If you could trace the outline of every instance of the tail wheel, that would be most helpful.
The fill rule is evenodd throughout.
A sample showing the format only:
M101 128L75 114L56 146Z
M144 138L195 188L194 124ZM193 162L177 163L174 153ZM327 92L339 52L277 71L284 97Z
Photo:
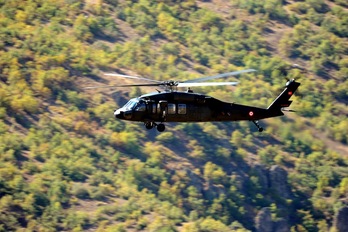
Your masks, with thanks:
M157 130L160 132L163 132L165 129L165 125L161 123L162 124L158 124L157 126Z
M262 132L264 129L259 125L258 121L256 121L252 120L252 121L258 129L259 132Z

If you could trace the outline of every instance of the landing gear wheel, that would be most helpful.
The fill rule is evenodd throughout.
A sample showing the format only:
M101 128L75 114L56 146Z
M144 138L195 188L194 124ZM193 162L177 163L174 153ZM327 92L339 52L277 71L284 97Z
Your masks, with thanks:
M154 123L152 122L146 122L145 125L146 129L150 130L151 129L154 127Z
M259 129L258 127L258 131L261 132L264 130L261 126Z
M163 124L159 124L157 125L157 129L159 132L163 132L165 129L165 125Z

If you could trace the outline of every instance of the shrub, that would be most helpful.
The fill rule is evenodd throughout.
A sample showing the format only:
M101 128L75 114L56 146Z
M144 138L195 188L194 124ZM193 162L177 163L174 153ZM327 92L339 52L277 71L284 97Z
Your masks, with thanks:
M73 193L77 198L82 199L88 199L90 198L90 194L86 187L80 186L76 187L73 191Z

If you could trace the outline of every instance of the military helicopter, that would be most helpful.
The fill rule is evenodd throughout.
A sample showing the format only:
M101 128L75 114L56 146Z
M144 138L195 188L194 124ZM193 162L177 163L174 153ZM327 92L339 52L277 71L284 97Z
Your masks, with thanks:
M164 122L199 122L222 121L236 121L247 120L253 122L260 133L264 130L259 124L257 120L285 115L282 111L291 111L283 108L288 107L293 102L289 100L301 84L293 79L287 81L285 88L273 102L266 108L261 108L222 101L207 95L193 92L190 88L198 86L210 86L237 85L239 82L204 82L209 80L247 73L257 71L253 69L247 69L245 70L230 72L181 82L175 81L159 81L141 77L111 73L106 73L105 75L122 77L127 78L150 82L153 83L129 84L125 85L105 86L87 87L88 89L97 88L123 87L146 86L151 86L164 87L164 91L159 91L147 94L131 99L122 107L114 111L114 115L117 119L143 122L145 126L149 130L156 127L159 132L163 132L165 128ZM181 87L188 88L187 92L176 90Z

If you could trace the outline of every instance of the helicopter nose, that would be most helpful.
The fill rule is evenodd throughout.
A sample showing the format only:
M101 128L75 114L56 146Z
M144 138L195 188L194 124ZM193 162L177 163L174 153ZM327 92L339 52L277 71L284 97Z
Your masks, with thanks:
M122 111L119 109L115 111L114 114L115 118L129 120L132 118L132 111Z
M123 112L119 109L117 110L115 110L114 114L115 118L122 119L123 119Z

